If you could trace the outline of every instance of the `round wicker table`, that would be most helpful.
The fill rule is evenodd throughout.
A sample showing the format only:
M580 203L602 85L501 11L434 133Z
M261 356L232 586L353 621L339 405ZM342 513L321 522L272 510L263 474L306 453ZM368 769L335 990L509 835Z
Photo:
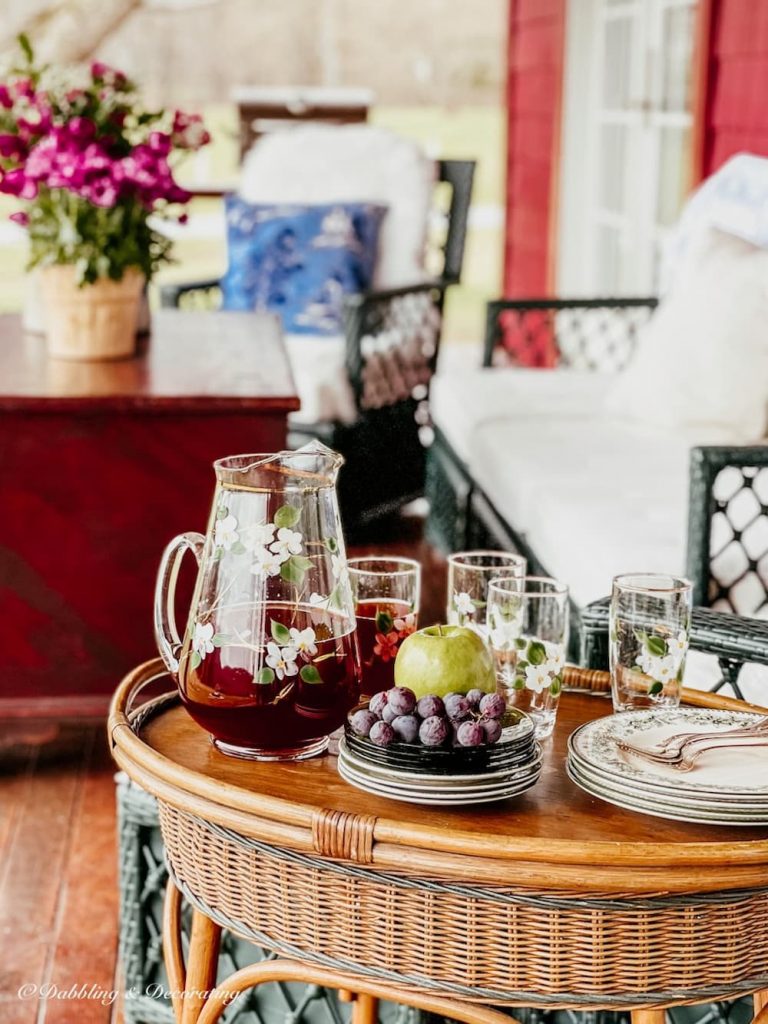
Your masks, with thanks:
M567 779L564 767L567 735L585 720L610 713L610 703L587 691L564 693L555 734L545 745L543 775L534 789L513 800L469 809L432 809L368 796L339 778L333 753L304 763L248 763L220 755L180 705L159 660L138 667L121 683L113 702L108 729L116 762L136 783L157 797L170 875L164 922L164 952L178 1022L213 1024L237 992L266 981L297 980L338 988L353 1003L354 1024L373 1022L378 997L408 1004L472 1024L510 1024L509 1006L631 1009L634 1024L661 1024L664 1006L713 1001L753 992L758 1024L768 1023L768 829L703 826L668 821L622 810L587 795ZM222 926L276 952L279 957L244 968L215 987L219 937ZM182 954L179 917L182 894L194 908L187 964ZM570 669L566 678L573 686L605 688L605 674ZM743 707L742 703L685 690L689 703Z

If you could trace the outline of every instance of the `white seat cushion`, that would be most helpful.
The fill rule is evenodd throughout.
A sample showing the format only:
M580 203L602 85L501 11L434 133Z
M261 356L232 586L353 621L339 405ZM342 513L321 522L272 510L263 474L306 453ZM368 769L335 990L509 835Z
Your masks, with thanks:
M269 134L258 141L246 155L241 176L240 195L249 202L267 204L295 203L310 204L345 201L380 202L388 207L379 238L379 253L374 280L374 287L385 288L418 283L426 278L424 263L427 227L436 174L435 165L415 143L382 128L364 124L341 126L313 125Z
M585 371L508 368L465 369L462 373L452 369L444 373L441 365L431 385L430 404L433 420L445 436L460 459L466 462L469 457L471 436L479 425L489 422L497 422L507 418L593 415L596 402L600 401L613 380L612 376Z
M598 418L571 418L554 415L482 423L472 434L469 463L473 477L497 509L527 540L547 570L570 585L573 598L580 606L608 594L612 577L620 572L650 570L681 572L684 564L687 504L688 444L662 435L637 434L623 425Z
M689 255L684 269L639 337L639 351L612 394L607 408L621 418L653 423L670 431L716 427L729 433L729 441L737 444L756 440L766 433L768 359L768 252L733 236L712 229L698 240L696 250Z

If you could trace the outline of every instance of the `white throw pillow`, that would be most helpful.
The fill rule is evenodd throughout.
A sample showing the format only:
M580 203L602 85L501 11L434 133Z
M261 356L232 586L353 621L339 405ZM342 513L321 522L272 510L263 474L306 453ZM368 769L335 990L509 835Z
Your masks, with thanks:
M418 283L426 279L424 263L428 219L434 191L435 165L416 144L385 129L364 124L343 126L322 125L293 128L267 135L259 140L246 155L243 166L239 194L250 203L311 204L347 201L365 201L385 204L389 208L379 235L379 253L374 279L375 288L387 288Z
M620 378L606 401L606 411L624 420L635 420L656 428L664 427L684 432L691 441L703 443L715 435L737 444L764 437L768 404L768 251L733 236L712 229L702 237L679 278L638 337L638 353Z

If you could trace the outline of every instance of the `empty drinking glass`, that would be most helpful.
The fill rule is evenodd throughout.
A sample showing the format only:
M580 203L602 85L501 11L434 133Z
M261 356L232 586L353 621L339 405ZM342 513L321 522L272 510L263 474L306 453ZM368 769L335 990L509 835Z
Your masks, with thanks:
M417 628L420 597L421 568L418 562L407 558L384 556L367 556L347 560L355 608L358 642L361 664L361 691L369 696L394 686L394 660L402 640Z
M488 641L494 660L498 684L508 704L528 713L534 720L537 738L544 738L552 734L562 686L568 640L569 618L568 587L556 580L544 577L524 577L520 579L510 578L495 578L489 583L487 615Z
M614 710L619 711L678 705L688 647L692 604L692 586L689 581L669 574L622 574L613 579L609 626L611 686Z
M446 615L448 624L469 626L487 640L486 615L489 583L492 579L506 577L521 578L525 575L527 567L526 559L520 555L506 552L478 550L452 554L448 558L448 590Z

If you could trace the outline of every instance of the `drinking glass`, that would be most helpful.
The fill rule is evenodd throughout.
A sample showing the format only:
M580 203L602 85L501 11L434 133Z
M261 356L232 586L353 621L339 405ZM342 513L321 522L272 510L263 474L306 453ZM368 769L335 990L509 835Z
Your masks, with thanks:
M611 687L614 710L619 711L678 705L688 647L692 604L692 584L688 581L671 574L622 574L613 579L609 626Z
M421 581L421 566L413 559L375 555L350 559L348 565L356 616L358 641L361 663L361 689L364 694L369 696L394 686L394 661L401 642L417 628Z
M496 577L524 577L527 569L526 559L522 556L506 552L478 550L451 554L448 558L448 588L446 617L449 624L471 627L487 641L486 614L489 582Z
M534 719L536 738L546 738L553 731L563 680L569 625L568 587L554 579L543 577L506 578L494 578L489 584L487 615L488 641L494 660L498 684L508 704L528 713Z

